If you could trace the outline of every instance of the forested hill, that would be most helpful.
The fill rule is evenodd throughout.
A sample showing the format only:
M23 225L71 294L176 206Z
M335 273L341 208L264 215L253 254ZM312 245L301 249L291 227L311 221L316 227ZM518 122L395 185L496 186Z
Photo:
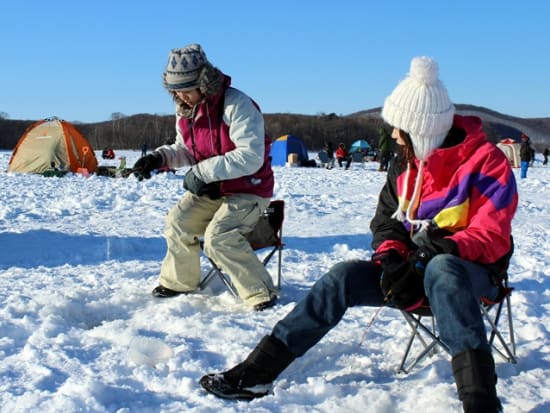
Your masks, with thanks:
M358 139L364 139L376 147L379 127L390 128L380 119L380 108L374 108L348 115L327 114L307 115L277 113L264 115L268 134L273 139L286 134L293 134L303 139L310 150L316 150L322 148L325 142L330 141L336 144L342 141L348 145ZM173 115L140 114L128 116L116 112L109 121L94 123L75 123L76 127L87 137L94 149L109 147L124 149L140 148L145 142L151 149L174 139L175 124ZM520 118L502 114L483 107L459 104L457 108L459 114L471 114L479 116L483 119L486 132L490 140L495 142L508 136L517 140L522 132L530 136L537 150L541 151L545 147L550 145L550 118ZM15 120L0 118L0 149L11 150L28 127L37 120Z
M472 115L479 116L483 121L485 131L491 141L496 142L504 138L511 138L519 140L522 132L530 137L533 143L539 151L550 145L550 118L521 118L503 114L483 107L465 104L456 104L457 113L463 115ZM358 112L351 116L359 115L374 118L379 118L381 108L380 107Z

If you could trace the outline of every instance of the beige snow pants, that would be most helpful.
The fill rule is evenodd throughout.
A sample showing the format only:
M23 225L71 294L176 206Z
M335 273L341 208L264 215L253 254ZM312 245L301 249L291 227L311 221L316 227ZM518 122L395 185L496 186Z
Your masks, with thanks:
M248 194L238 194L213 200L206 196L198 196L187 191L167 215L165 233L167 244L167 252L162 265L159 280L160 285L178 291L190 292L198 287L200 280L200 254L199 237L204 237L204 253L229 275L241 299L248 305L252 306L270 300L276 293L272 278L243 235L251 231L269 204L270 199Z

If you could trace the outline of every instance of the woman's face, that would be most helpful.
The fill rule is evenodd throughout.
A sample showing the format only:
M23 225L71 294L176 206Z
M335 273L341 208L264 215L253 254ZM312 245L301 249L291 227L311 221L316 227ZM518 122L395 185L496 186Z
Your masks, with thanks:
M406 144L402 136L401 137L400 129L396 128L393 128L393 130L391 136L394 140L395 139L397 144L400 145L404 146Z
M177 91L175 92L177 97L184 102L190 107L194 107L194 106L202 101L203 97L199 90L200 89L192 89L194 90L182 91Z

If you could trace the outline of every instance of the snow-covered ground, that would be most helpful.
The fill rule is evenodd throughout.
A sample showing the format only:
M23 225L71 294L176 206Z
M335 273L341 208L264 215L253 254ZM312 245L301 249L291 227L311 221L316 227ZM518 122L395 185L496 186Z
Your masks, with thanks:
M321 342L293 364L275 381L274 394L251 402L227 402L206 394L197 383L203 374L228 368L241 361L256 343L282 318L330 266L342 260L371 257L369 224L385 174L376 172L377 163L353 164L350 170L276 167L275 198L285 199L283 290L278 306L261 313L252 312L217 284L201 293L167 300L154 299L151 295L165 250L163 231L165 214L183 193L181 173L157 175L147 180L72 175L60 178L5 173L11 152L0 152L0 411L5 412L374 412L460 412L448 356L440 354L427 359L408 375L396 374L409 329L397 311L384 308L366 331L377 309L355 308ZM514 224L516 251L511 263L511 282L516 289L512 296L519 363L513 366L497 358L498 390L506 412L549 412L550 404L550 167L543 167L539 159L526 180L518 181L520 201ZM141 152L117 151L132 165Z

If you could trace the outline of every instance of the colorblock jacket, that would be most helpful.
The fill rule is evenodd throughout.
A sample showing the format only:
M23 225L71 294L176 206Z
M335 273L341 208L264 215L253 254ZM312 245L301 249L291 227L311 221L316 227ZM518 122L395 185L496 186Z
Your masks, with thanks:
M271 140L265 134L263 115L250 97L238 90L230 87L230 78L226 76L222 91L200 103L193 118L189 119L176 115L176 139L174 144L155 149L161 153L167 166L171 168L177 168L185 166L194 166L193 172L206 183L220 182L221 194L225 196L240 193L251 193L269 199L273 193L274 179L269 158Z
M437 149L426 161L416 218L431 221L431 226L457 243L460 258L482 264L494 264L511 253L511 223L517 207L518 197L515 179L510 165L502 151L486 140L480 119L476 117L455 115L453 126L441 148ZM412 195L418 169L419 161L415 160L416 167L410 171L407 195L403 193L406 170L400 161L393 162L388 173L387 181L380 194L376 212L371 224L373 235L373 247L378 253L393 248L405 256L414 246L411 237L411 225L407 222L401 222L391 216L398 207L399 196L405 196L405 208Z

